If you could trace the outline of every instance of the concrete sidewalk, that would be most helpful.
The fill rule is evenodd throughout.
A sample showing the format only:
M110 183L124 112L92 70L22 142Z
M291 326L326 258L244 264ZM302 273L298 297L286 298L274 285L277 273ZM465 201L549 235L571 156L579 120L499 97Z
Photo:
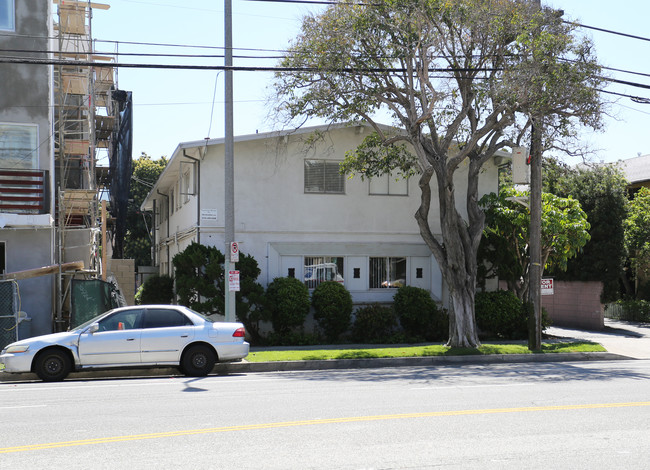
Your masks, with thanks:
M609 352L603 353L569 353L535 354L447 356L424 357L352 359L273 362L254 363L245 361L233 363L217 364L213 373L228 374L266 372L346 369L397 367L421 367L447 365L504 363L548 362L601 361L636 359L650 359L650 325L609 320L605 320L606 330L594 332L556 327L549 328L545 333L561 341L579 340L600 343ZM180 372L175 368L155 368L153 369L127 369L74 372L69 375L69 379L77 380L107 378L167 376L181 376ZM38 380L35 374L0 374L0 382L17 382ZM344 348L362 347L362 345L349 345ZM316 346L317 349L324 349L330 346ZM295 346L277 349L296 349ZM379 345L369 345L366 347L379 347Z
M571 338L584 341L589 341L601 344L608 352L634 359L650 359L650 324L613 320L605 318L605 329L600 331L585 331L574 329L559 327L551 327L547 329L546 334L560 338Z

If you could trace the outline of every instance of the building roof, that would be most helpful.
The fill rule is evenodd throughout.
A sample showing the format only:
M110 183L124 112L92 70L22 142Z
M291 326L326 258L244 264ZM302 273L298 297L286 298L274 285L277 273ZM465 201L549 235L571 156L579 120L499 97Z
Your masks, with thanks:
M636 185L650 181L650 154L629 159L619 161L618 165L624 173L624 174L630 185Z

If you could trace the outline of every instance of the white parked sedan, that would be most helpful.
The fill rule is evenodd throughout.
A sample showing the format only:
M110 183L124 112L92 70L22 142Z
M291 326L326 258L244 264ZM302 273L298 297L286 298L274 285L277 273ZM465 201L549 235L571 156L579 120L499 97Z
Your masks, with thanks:
M215 322L211 319L186 307L165 305L146 305L140 306L117 308L96 317L70 331L29 338L8 345L0 354L0 371L7 373L35 372L43 381L59 381L64 379L70 371L99 368L178 366L183 373L189 376L205 376L212 370L216 362L234 361L246 357L249 351L249 344L245 340L245 330L241 323Z

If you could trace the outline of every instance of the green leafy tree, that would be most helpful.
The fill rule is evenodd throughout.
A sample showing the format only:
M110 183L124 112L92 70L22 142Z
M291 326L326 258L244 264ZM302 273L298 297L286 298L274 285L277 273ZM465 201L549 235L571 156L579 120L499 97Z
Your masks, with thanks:
M551 269L550 273L558 279L585 281L602 281L604 286L603 300L613 300L619 297L619 280L624 279L624 267L626 256L624 224L627 216L628 205L627 190L627 182L622 172L615 165L601 165L586 167L570 168L559 162L546 159L544 169L544 182L546 190L560 197L571 197L578 200L590 224L590 239L578 255L569 260L565 271Z
M177 254L172 260L175 269L176 281L176 288L180 303L205 314L224 314L225 289L224 264L225 258L223 253L215 247L210 247L193 242L182 252ZM253 343L259 344L263 339L259 331L259 322L263 319L264 289L257 281L261 271L254 257L244 253L240 253L240 259L236 266L240 273L240 289L235 296L236 314L239 321L243 323Z
M634 196L629 205L629 213L624 223L625 235L625 244L630 257L631 265L636 275L637 280L647 278L647 274L650 268L650 189L642 187Z
M139 159L133 161L133 171L129 197L130 201L127 212L127 232L124 242L125 246L124 251L125 257L135 260L135 266L151 266L151 216L140 211L140 206L164 169L167 163L166 156L153 161L149 155L142 153Z
M589 41L577 39L572 25L563 21L554 10L538 10L533 3L510 0L379 0L367 3L337 2L321 13L304 17L301 34L294 40L280 66L287 68L277 74L275 86L279 101L278 112L288 120L314 118L331 121L366 121L376 132L348 155L341 170L367 178L395 171L405 176L418 174L421 199L415 217L422 237L436 259L450 292L449 346L477 347L479 343L474 314L478 247L483 232L484 216L478 204L479 176L483 167L500 150L530 141L530 116L543 114L546 147L574 136L580 124L598 128L601 109L598 90L601 81ZM460 174L464 174L465 203L458 202L456 186ZM439 225L430 220L432 202L439 203ZM378 123L387 116L393 117L394 126L389 130Z
M485 234L480 247L481 258L484 262L482 275L487 278L497 276L508 283L508 289L514 292L518 298L523 300L528 298L530 261L528 244L530 212L525 205L529 195L507 186L497 195L493 193L484 196L480 203L485 206L486 220ZM542 260L544 268L561 271L566 269L568 260L576 255L585 245L590 238L586 212L582 210L578 201L571 198L561 198L548 193L542 193Z
M218 283L223 281L224 271L223 266L225 258L223 254L216 248L192 242L187 248L173 257L172 261L174 268L176 283L176 291L180 304L187 306L199 312L209 315L218 313L223 315L224 309L224 298L218 287Z

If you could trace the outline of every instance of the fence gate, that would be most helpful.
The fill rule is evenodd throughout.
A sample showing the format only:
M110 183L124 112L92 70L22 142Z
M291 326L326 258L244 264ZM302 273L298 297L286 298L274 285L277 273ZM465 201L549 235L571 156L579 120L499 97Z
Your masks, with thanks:
M17 341L18 337L18 289L16 281L0 281L0 350L4 348L7 344Z

